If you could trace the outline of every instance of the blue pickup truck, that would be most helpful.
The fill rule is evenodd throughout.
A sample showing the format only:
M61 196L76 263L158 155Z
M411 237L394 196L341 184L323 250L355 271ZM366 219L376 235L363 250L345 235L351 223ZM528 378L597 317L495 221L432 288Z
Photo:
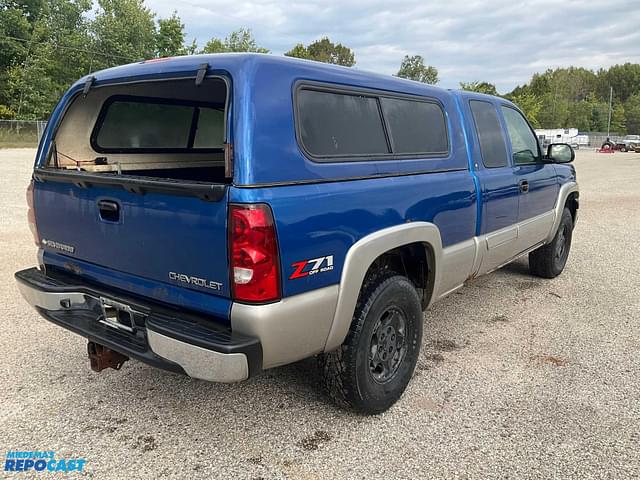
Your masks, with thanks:
M29 221L38 248L38 266L15 274L22 295L45 319L87 338L92 369L119 368L128 357L199 379L220 382L242 381L267 369L317 355L327 391L338 404L370 415L386 410L404 393L420 353L424 310L471 279L492 271L528 253L531 274L551 278L561 273L568 257L579 198L571 146L554 143L543 153L533 130L518 108L503 98L438 88L411 81L303 60L256 54L223 54L152 60L105 70L79 80L66 92L51 117L37 153L32 181L28 189Z

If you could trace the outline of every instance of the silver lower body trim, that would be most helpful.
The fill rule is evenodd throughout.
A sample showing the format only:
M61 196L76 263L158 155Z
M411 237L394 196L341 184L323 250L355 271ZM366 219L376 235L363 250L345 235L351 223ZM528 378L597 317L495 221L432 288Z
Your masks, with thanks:
M231 325L233 331L259 338L263 351L263 368L269 368L294 362L324 351L325 346L332 324L337 302L339 285L333 285L285 298L278 302L265 305L250 305L234 303L231 310Z

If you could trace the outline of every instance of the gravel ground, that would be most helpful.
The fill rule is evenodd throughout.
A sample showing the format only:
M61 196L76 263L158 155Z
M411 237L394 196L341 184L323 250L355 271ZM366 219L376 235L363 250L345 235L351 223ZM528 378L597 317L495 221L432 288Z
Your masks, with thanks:
M0 150L0 164L8 166L0 179L0 286L3 299L0 341L0 383L0 449L53 450L62 456L86 457L85 476L99 478L412 478L628 478L640 476L640 339L640 254L640 154L601 155L581 150L576 161L581 191L581 206L571 255L565 273L551 282L528 276L526 258L474 282L427 311L421 358L413 380L399 403L383 415L366 418L338 410L321 395L312 360L273 370L239 385L212 384L157 370L137 362L128 362L121 371L91 372L88 365L85 340L41 319L19 296L12 272L35 264L35 250L26 222L25 192L34 151L30 149Z

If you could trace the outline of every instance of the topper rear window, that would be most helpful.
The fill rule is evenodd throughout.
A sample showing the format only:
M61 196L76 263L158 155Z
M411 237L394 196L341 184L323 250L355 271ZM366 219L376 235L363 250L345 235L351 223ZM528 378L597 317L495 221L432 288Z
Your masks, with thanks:
M111 97L105 101L91 135L91 144L95 151L103 153L202 152L221 151L224 143L224 105L210 104L172 99L117 95Z

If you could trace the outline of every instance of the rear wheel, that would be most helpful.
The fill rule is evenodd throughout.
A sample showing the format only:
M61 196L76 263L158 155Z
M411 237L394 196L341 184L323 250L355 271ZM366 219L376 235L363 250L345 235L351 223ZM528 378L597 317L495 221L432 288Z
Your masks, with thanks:
M351 327L343 345L333 352L321 355L320 360L326 391L339 405L367 414L376 414L385 411L399 399L411 378L418 358L422 335L422 325L423 317L420 299L412 283L404 276L388 274L368 280L361 291Z
M561 221L555 236L551 242L537 249L529 254L529 264L530 272L534 275L546 278L553 278L559 275L563 270L566 264L569 254L571 246L573 226L573 221L570 209L566 208L563 211Z

